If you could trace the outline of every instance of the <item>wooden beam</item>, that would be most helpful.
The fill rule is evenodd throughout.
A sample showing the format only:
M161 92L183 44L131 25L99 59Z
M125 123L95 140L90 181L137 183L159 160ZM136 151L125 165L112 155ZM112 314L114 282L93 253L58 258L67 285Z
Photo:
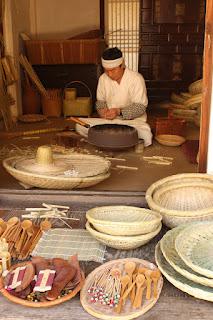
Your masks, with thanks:
M212 49L213 43L213 4L212 0L207 0L206 5L205 33L204 50L204 54L203 77L203 84L202 103L200 135L199 154L199 163L198 168L199 172L206 173L207 167L208 146L209 136L210 112L211 108L211 99L212 87L213 83L212 82L213 72L212 68L213 64L213 47Z

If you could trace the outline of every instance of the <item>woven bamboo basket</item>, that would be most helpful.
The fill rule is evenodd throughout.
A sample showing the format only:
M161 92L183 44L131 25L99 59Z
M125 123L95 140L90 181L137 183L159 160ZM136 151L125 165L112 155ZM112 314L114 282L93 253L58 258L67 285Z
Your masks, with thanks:
M189 294L190 295L200 299L213 302L213 289L196 283L184 277L175 270L172 267L166 260L163 255L160 248L160 244L158 244L155 249L155 260L158 266L158 267L167 280L180 290Z
M213 279L210 279L206 277L200 275L187 266L183 260L180 257L177 252L175 248L175 242L177 237L186 227L186 225L182 225L180 226L169 231L168 231L160 241L160 247L163 254L168 263L179 273L188 279L197 283L201 284L205 286L208 286L213 288ZM195 229L197 224L198 223L196 223L192 225L194 226Z
M188 108L189 109L195 109L201 104L202 98L202 94L197 94L195 95L194 95L188 99L184 101L184 106Z
M158 142L159 143L166 146L171 146L176 147L174 146L179 146L185 142L187 140L182 136L170 134L163 134L155 136L155 138Z
M15 178L19 181L30 186L41 188L50 189L60 189L64 190L68 189L81 188L89 187L93 185L97 184L106 179L110 176L110 172L104 172L100 174L88 177L82 178L66 176L56 176L58 175L53 176L42 174L38 174L27 172L21 170L17 170L14 166L17 160L17 157L13 157L4 160L3 163L4 168Z
M157 229L161 221L161 215L148 209L140 208L129 206L105 206L91 209L86 213L86 217L91 224L95 227L95 229L101 232L112 235L127 236L146 234L153 231Z
M0 281L0 291L3 296L12 302L22 305L26 307L40 308L47 307L51 307L60 304L69 300L73 298L80 291L83 286L85 279L84 273L81 270L81 280L79 284L68 294L55 300L51 301L40 302L36 302L30 301L16 297L10 294L4 287L3 279L1 276ZM27 262L22 262L24 263L19 263L12 266L11 270L15 269L16 268L27 264Z
M194 173L189 173L185 174L179 174L167 177L154 183L147 189L146 196L146 200L151 210L161 213L163 219L163 223L169 227L172 228L181 224L196 221L209 220L213 220L213 206L212 202L213 200L212 196L213 188L212 190L213 179L213 175ZM154 198L158 198L160 195L164 197L159 201L163 204L157 202ZM168 204L166 201L168 198Z
M190 84L188 89L190 94L194 95L202 93L202 88L203 80L201 79L199 80L198 80Z
M198 216L200 215L192 216L187 216L169 215L161 212L162 217L162 221L164 225L165 225L169 228L171 228L171 229L181 225L186 224L197 222L208 221L212 222L213 220L213 214L204 215Z
M191 93L187 92L181 92L180 95L182 97L185 99L187 99L191 97L193 95Z
M213 213L213 184L204 182L202 183L198 182L184 183L179 183L174 185L164 186L160 188L153 193L153 201L158 205L166 209L179 212L179 215L190 216L195 216L194 211L197 211L197 215L201 215L200 210L207 208L211 208L210 213ZM205 210L203 213L206 214Z
M200 274L213 280L213 263L212 259L213 241L213 222L204 222L202 223L196 224L196 228L194 225L190 225L180 232L175 241L175 247L178 253L181 258L191 269Z
M159 233L163 224L160 223L156 230L146 234L134 236L118 236L105 234L98 231L88 222L86 224L86 228L90 233L95 238L102 243L108 246L116 249L129 250L137 248L147 243Z

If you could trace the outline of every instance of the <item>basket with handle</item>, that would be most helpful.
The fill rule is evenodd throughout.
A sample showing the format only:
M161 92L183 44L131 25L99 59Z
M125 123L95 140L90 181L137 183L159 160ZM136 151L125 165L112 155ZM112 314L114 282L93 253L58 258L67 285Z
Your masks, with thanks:
M65 86L64 90L63 111L64 117L69 116L90 116L92 112L92 94L90 88L82 81L75 80L70 82ZM75 97L75 95L70 95L65 91L70 91L71 87L70 86L74 84L78 84L83 86L87 89L89 96L85 97Z

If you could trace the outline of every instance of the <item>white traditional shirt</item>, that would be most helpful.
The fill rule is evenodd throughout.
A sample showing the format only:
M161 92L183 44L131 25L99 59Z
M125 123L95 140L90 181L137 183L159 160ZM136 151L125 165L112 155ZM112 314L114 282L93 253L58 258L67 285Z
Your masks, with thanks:
M99 79L97 90L97 100L96 104L97 110L104 107L111 108L120 108L123 119L133 119L138 117L142 115L145 111L148 103L146 87L145 82L143 76L139 73L131 70L125 67L124 73L121 79L120 83L111 79L106 73L102 74Z

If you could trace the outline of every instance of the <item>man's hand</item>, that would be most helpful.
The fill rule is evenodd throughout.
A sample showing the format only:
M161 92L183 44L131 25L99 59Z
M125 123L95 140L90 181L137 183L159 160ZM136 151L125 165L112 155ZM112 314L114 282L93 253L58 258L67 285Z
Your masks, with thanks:
M111 120L115 119L120 113L120 109L118 108L110 108L106 113L106 117L104 118Z
M102 108L97 110L98 114L101 118L106 118L106 114L109 109L107 108Z
M102 108L98 110L98 113L100 117L105 119L112 120L118 116L119 114L120 116L120 109L118 108L109 108L111 109L106 108Z

